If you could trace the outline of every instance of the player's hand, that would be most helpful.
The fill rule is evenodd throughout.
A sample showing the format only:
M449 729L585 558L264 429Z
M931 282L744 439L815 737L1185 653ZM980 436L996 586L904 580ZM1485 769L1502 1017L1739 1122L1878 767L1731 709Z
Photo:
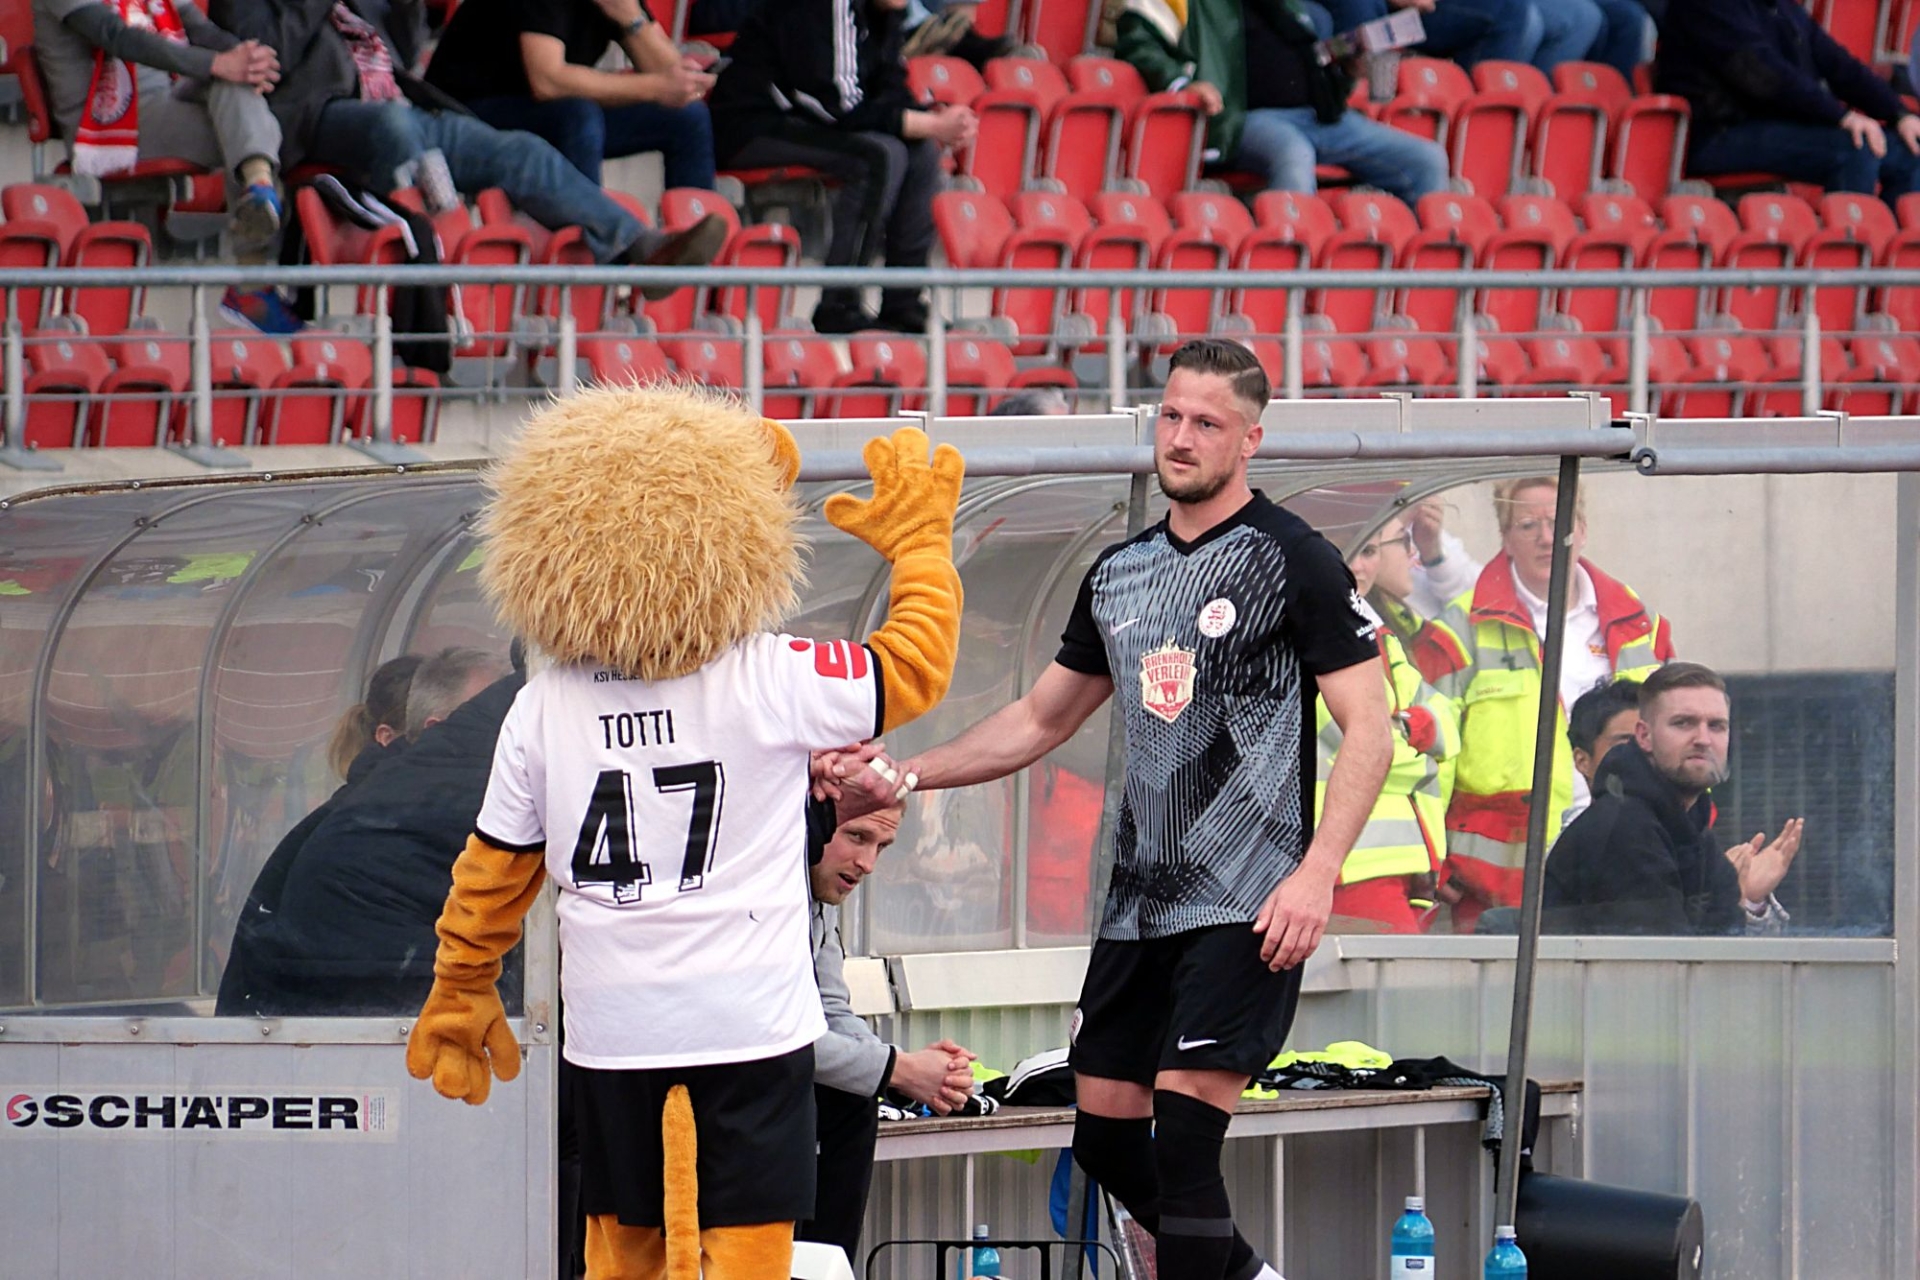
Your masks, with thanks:
M520 1053L495 986L490 982L479 988L466 988L437 977L410 1034L406 1056L407 1072L416 1079L430 1079L440 1095L478 1106L487 1100L493 1075L504 1082L514 1080L520 1072Z
M848 494L837 494L826 501L822 512L832 525L865 541L891 563L914 551L933 551L945 558L950 556L954 515L964 474L964 463L958 451L948 444L939 445L928 462L928 436L916 427L901 427L888 438L872 438L863 449L863 458L873 478L873 498L863 501Z
M1207 81L1196 81L1188 84L1187 89L1194 94L1205 114L1210 117L1219 115L1224 108L1224 98L1219 88Z
M946 1115L964 1104L971 1091L971 1074L967 1058L950 1050L947 1046L950 1042L938 1042L919 1051L896 1054L892 1073L887 1083L893 1088L928 1107L937 1115ZM964 1074L965 1082L959 1083Z
M1912 154L1920 155L1920 115L1909 113L1900 117L1895 126L1896 135Z
M214 56L209 70L213 78L250 87L263 94L272 92L280 77L277 55L272 48L254 40L246 40Z
M1278 884L1262 905L1252 930L1265 935L1260 956L1272 971L1292 968L1304 962L1317 948L1331 915L1334 883L1303 865Z
M881 753L862 765L844 759L833 766L841 796L834 801L837 821L843 824L856 818L901 804L918 783L915 776L905 771Z
M837 770L842 765L855 772L867 762L884 754L884 743L877 738L864 743L814 752L810 755L810 789L814 799L838 802L840 798L842 773Z
M1804 827L1804 819L1796 818L1788 821L1777 839L1768 845L1764 832L1758 833L1748 842L1731 847L1726 852L1738 875L1742 900L1752 903L1764 903L1779 885L1797 855Z
M1866 147L1875 158L1884 158L1887 150L1884 129L1880 122L1857 111L1850 110L1840 119L1839 126L1849 134L1856 149Z

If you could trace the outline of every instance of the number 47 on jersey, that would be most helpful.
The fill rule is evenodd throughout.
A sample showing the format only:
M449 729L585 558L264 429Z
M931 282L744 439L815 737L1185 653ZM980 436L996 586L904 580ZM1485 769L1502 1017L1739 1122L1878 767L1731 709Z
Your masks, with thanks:
M610 883L616 904L639 902L644 887L653 883L650 863L637 857L632 775L626 770L601 770L574 848L571 869L576 887L592 883ZM660 794L692 793L693 801L679 880L680 892L699 891L712 869L725 793L724 770L716 760L651 769L653 786Z

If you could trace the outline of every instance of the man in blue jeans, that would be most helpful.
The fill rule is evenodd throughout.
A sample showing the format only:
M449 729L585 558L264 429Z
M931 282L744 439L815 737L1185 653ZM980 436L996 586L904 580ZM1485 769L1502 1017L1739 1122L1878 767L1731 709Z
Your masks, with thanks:
M1656 84L1660 91L1688 99L1693 113L1687 172L1697 176L1763 170L1839 192L1880 193L1889 201L1920 188L1920 121L1884 81L1819 28L1795 0L1694 0L1670 6L1663 29Z
M1190 0L1182 16L1165 0L1129 0L1116 25L1116 53L1136 67L1152 90L1192 89L1208 111L1208 159L1261 174L1267 189L1314 192L1316 164L1343 165L1359 181L1388 191L1409 203L1448 184L1446 152L1432 142L1346 109L1353 78L1340 66L1321 66L1314 53L1316 28L1298 0Z
M715 214L672 236L646 227L546 142L530 133L498 131L408 72L424 40L422 0L214 0L210 7L220 25L240 38L257 40L276 51L285 74L268 100L283 129L282 162L288 170L304 162L336 167L377 192L394 188L401 168L432 148L443 152L454 184L464 194L498 186L519 209L547 228L579 225L596 262L662 266L709 263L726 238L726 224ZM648 286L647 297L666 296L671 287Z
M655 151L661 152L666 186L712 188L714 175L712 129L704 97L714 77L686 64L643 0L465 0L444 30L425 79L498 129L523 129L547 140L590 180L600 183L602 160ZM630 62L634 73L599 71L595 65L615 42Z

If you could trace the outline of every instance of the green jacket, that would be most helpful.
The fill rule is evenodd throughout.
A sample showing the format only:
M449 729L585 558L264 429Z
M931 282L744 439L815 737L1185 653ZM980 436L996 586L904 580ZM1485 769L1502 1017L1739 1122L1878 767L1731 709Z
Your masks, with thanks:
M1139 70L1151 91L1160 92L1198 80L1213 84L1222 94L1223 108L1208 124L1209 159L1230 163L1238 148L1247 110L1246 62L1243 7L1262 12L1276 29L1290 38L1297 30L1301 44L1311 46L1318 38L1311 20L1296 0L1125 0L1125 9L1116 21L1116 54ZM1318 67L1308 50L1312 104L1320 120L1330 123L1340 118L1354 81L1340 66Z

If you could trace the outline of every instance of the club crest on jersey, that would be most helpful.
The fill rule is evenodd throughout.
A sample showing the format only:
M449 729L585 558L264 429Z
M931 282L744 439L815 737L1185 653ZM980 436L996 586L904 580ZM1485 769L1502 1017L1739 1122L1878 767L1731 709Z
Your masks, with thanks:
M1227 634L1237 622L1237 610L1232 600L1223 596L1207 602L1201 609L1197 617L1197 626L1202 635L1208 638L1220 638Z
M1163 647L1144 654L1142 658L1142 702L1145 710L1172 724L1192 701L1194 678L1194 651L1179 648L1170 636Z

